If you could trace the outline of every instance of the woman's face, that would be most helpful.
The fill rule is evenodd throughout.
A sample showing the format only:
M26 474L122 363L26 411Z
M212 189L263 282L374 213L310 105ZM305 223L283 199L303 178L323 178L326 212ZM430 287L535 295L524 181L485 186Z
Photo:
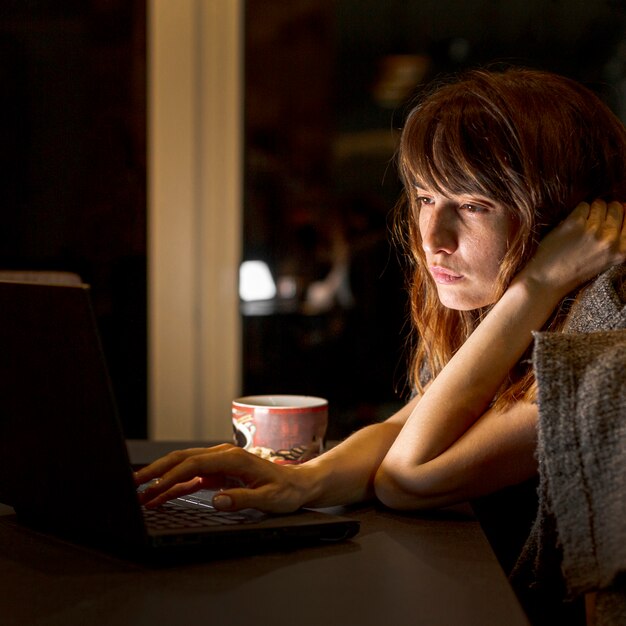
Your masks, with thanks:
M494 303L497 284L501 263L507 250L514 226L514 220L503 205L481 196L443 194L418 185L418 223L428 268L437 287L439 299L444 306L457 310L472 310Z

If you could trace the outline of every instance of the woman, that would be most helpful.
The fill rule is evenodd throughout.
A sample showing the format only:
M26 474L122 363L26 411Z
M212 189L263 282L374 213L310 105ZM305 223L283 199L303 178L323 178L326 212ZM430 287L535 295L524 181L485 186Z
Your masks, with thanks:
M399 161L406 193L398 228L410 254L412 319L418 340L411 369L416 393L406 406L386 421L363 428L327 453L301 466L278 466L229 445L175 452L139 471L137 484L160 478L141 495L148 507L201 488L223 488L235 479L243 486L222 489L214 498L214 506L225 511L251 507L271 512L289 512L304 506L320 507L361 501L374 497L395 509L417 509L443 506L484 495L524 481L537 473L535 456L537 415L532 368L526 356L535 329L562 329L572 294L601 271L626 259L626 229L623 205L614 200L626 198L626 131L605 105L586 89L569 80L546 73L514 69L503 73L473 72L428 94L410 115L402 133Z

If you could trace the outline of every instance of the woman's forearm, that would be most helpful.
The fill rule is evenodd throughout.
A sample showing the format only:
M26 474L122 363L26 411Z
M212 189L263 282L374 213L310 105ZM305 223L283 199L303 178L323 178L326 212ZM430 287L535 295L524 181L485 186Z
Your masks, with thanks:
M407 421L401 434L390 450L387 461L397 466L405 464L416 465L427 462L439 455L451 445L484 413L512 367L519 359L532 341L532 331L541 329L561 297L535 283L520 281L511 286L475 331L432 383Z
M433 459L414 468L411 475L410 490L401 488L396 482L396 476L384 471L377 472L375 484L376 494L387 505L396 509L428 509L442 507L476 498L522 482L537 474L537 463L535 455L536 443L537 405L526 402L517 402L501 413L490 410L480 417L463 435L441 454Z
M361 429L336 446L319 457L293 469L299 474L305 499L303 506L315 507L330 506L364 501L374 497L374 478L379 467L399 433L404 422L418 401L416 397L387 421L370 425Z
M421 508L427 506L439 506L457 501L466 495L480 492L476 477L481 476L481 483L486 484L479 467L482 463L503 478L503 487L507 484L506 464L510 461L489 443L498 431L501 442L509 440L527 456L526 463L531 464L534 451L528 445L528 436L519 437L518 427L505 416L495 416L480 426L480 437L469 438L477 448L466 442L459 444L485 413L490 402L512 367L530 344L533 330L541 328L558 301L557 296L521 281L511 287L428 388L413 411L380 467L375 480L375 492L381 500L394 508Z

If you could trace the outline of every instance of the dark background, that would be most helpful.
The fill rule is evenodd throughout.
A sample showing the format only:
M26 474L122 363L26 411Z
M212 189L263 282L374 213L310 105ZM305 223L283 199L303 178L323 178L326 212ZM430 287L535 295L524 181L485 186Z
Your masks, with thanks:
M290 287L291 293L258 309L243 309L243 393L299 392L328 396L331 402L331 434L340 436L366 422L386 416L406 397L404 344L405 296L400 266L387 231L391 211L400 191L393 162L396 135L411 97L429 79L464 67L500 61L554 70L580 80L599 92L623 118L622 94L626 88L625 2L607 0L441 1L374 0L246 0L246 30L244 259L265 259L277 281ZM93 298L127 436L145 437L147 403L146 278L146 0L4 0L0 5L0 208L0 269L49 269L77 271L93 288ZM346 253L348 297L336 295L323 307L308 307L307 291L312 282L326 278L340 248Z
M246 186L244 255L267 261L276 279L287 276L297 285L296 303L279 302L272 314L244 316L245 393L286 391L324 395L331 400L331 436L341 436L369 421L385 418L406 399L406 299L401 267L387 229L400 191L393 161L397 135L411 100L429 80L473 66L495 63L524 65L551 70L576 78L601 94L618 113L623 112L621 96L626 84L626 46L623 2L555 0L492 1L322 0L312 1L248 0L246 26ZM306 315L307 286L329 274L338 235L345 240L349 253L349 286L354 301L349 305L336 298L330 309Z
M0 6L0 205L2 212L0 235L0 269L65 270L78 273L92 288L92 296L127 435L134 437L144 436L147 428L146 353L146 27L144 0L3 0Z

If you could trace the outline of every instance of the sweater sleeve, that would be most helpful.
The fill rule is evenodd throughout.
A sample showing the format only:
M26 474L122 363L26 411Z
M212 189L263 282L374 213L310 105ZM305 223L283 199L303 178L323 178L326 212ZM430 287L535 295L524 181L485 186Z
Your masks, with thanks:
M571 595L608 587L621 572L626 572L626 399L626 329L585 334L540 333L535 338L534 360L539 384L539 443L538 454L548 507L555 519L558 542L562 550L562 572Z
M538 387L539 420L537 457L539 468L538 513L530 535L510 577L518 592L533 598L555 599L563 595L572 599L591 589L603 589L597 607L611 607L610 614L623 616L624 620L605 623L626 623L626 596L623 592L626 567L626 500L625 495L626 479L626 263L607 271L585 289L571 310L565 333L536 333L533 360Z

